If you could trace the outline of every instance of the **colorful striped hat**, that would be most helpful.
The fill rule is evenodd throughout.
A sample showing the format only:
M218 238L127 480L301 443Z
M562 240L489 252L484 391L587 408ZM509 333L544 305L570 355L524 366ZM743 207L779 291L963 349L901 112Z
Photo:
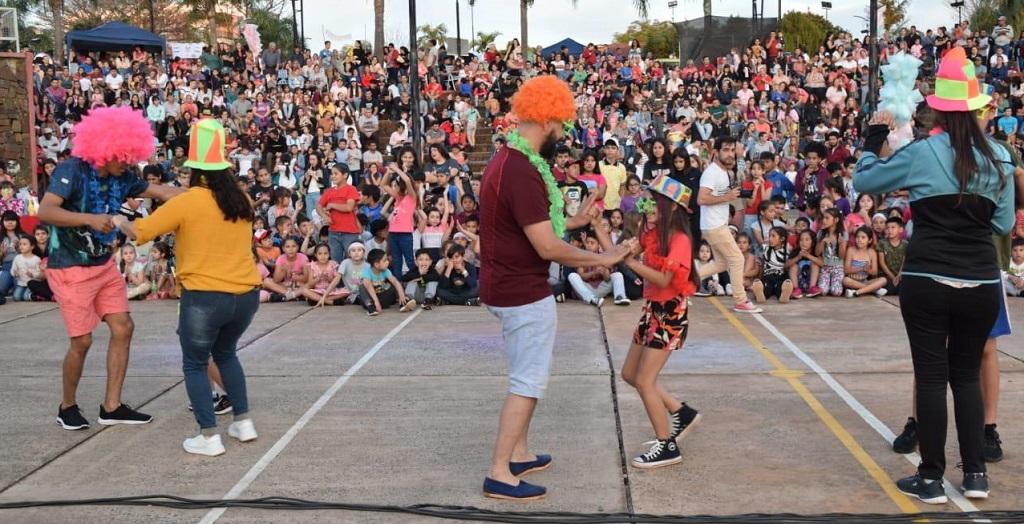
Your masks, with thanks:
M692 192L690 188L677 180L666 175L658 175L649 185L647 189L652 192L660 193L678 204L688 211L692 213L689 204L692 194Z
M227 160L225 154L225 130L220 122L211 118L203 118L191 126L188 159L183 165L190 168L210 171L226 169L232 165Z
M982 91L978 80L973 62L967 59L964 49L960 47L955 47L943 56L937 75L934 94L927 97L927 103L934 110L947 112L962 111L972 111L982 107L989 103L991 97Z

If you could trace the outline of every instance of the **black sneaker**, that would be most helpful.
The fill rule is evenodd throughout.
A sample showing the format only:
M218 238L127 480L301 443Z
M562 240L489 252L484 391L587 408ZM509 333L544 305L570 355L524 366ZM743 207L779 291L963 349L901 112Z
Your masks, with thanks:
M233 408L230 400L227 395L221 395L216 402L214 406L214 411L216 415L221 415L229 413L233 411Z
M138 412L126 404L122 403L113 412L107 412L101 404L98 423L102 425L116 425L120 424L131 425L137 425L146 424L152 421L152 416Z
M631 464L635 467L642 469L651 469L676 464L682 462L682 457L675 440L657 440L651 447L649 451L633 459Z
M698 425L702 417L697 410L693 409L688 404L683 403L680 409L670 414L670 422L671 426L669 439L674 440L684 438L692 429Z
M284 301L285 300L285 296L281 294L274 292L272 292L269 297L269 302L272 303L279 303Z
M57 419L57 424L61 426L63 429L72 431L86 429L90 427L88 420L84 418L79 407L76 404L62 409L59 407Z
M963 479L961 489L966 497L970 499L987 499L989 494L989 485L988 478L986 473L965 473Z
M983 450L985 462L998 462L1002 460L1003 454L1001 447L1001 441L998 433L996 430L996 424L985 425L984 442L984 448Z
M910 476L899 480L896 483L899 490L905 494L915 497L928 504L943 504L948 502L948 499L944 492L942 479L927 482L918 474Z
M914 452L917 446L918 440L916 429L916 421L913 417L909 417L901 434L894 439L892 446L894 452L901 454L908 454Z
M465 303L466 306L479 306L480 304L480 299L478 298L469 298Z

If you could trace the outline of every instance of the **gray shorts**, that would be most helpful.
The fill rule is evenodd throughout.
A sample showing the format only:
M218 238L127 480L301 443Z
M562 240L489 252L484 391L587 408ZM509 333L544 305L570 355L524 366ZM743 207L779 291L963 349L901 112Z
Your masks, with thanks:
M489 311L500 320L509 364L509 393L529 398L543 398L549 380L557 320L556 304L553 296L548 296L536 302L516 307L500 307L488 306Z

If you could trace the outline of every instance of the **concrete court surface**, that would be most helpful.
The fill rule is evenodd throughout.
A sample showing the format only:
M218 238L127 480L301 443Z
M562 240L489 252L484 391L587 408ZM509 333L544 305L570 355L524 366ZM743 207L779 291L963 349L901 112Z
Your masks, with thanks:
M688 346L668 360L662 383L705 415L703 422L682 444L684 464L652 471L621 468L653 435L637 394L617 376L641 306L593 308L576 303L561 305L553 376L533 424L531 448L555 454L554 468L529 478L550 488L546 500L528 504L496 502L480 496L506 383L503 348L497 321L483 309L448 306L409 315L392 310L370 320L356 307L313 309L297 304L264 305L242 342L241 358L245 366L259 440L242 445L224 435L227 453L215 459L188 455L179 448L182 439L195 433L181 378L174 302L132 303L136 330L124 400L157 417L149 426L103 428L94 423L103 388L106 328L98 330L78 398L94 428L81 432L62 431L54 422L60 389L60 366L66 343L58 311L50 304L10 304L0 307L0 502L156 494L219 499L235 487L240 499L276 495L316 500L394 505L429 503L475 506L494 510L699 514L958 511L957 505L925 506L892 492L891 481L914 472L909 460L890 451L889 443L776 335L781 335L827 372L889 430L899 432L910 407L911 363L896 299L808 299L788 305L768 304L762 317L725 313L721 299L693 300ZM200 522L326 522L433 522L437 520L380 513L230 509L220 514L152 507L89 506L66 509L0 510L0 522ZM990 467L994 496L976 507L991 510L1024 508L1023 420L1013 415L1024 409L1024 334L1001 340L1002 387L1000 428L1007 458ZM958 487L960 478L951 417L947 477ZM1010 299L1012 319L1024 330L1024 300ZM613 391L609 355L616 371Z

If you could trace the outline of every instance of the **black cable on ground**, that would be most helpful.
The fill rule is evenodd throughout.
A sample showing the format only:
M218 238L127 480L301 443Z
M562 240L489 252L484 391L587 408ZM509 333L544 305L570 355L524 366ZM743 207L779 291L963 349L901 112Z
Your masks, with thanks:
M634 509L623 432L618 400L617 386L614 362L612 357L603 314L599 308L598 315L605 352L609 370L611 398L616 427L616 432L619 448L621 472L625 496L626 511L631 514Z
M168 495L139 496L68 500L53 500L0 502L0 510L11 509L82 506L132 506L161 507L186 510L205 510L222 507L274 510L336 510L417 515L443 519L534 524L538 523L579 524L597 524L633 522L648 523L718 524L723 523L793 523L832 522L846 524L902 523L927 521L941 523L961 523L981 519L997 524L1024 522L1024 511L987 511L972 513L864 514L831 513L811 515L789 514L751 514L718 516L708 515L657 515L626 513L520 512L496 511L464 506L421 504L409 506L396 506L314 501L285 497L268 497L252 499L223 500L217 499L192 499Z

